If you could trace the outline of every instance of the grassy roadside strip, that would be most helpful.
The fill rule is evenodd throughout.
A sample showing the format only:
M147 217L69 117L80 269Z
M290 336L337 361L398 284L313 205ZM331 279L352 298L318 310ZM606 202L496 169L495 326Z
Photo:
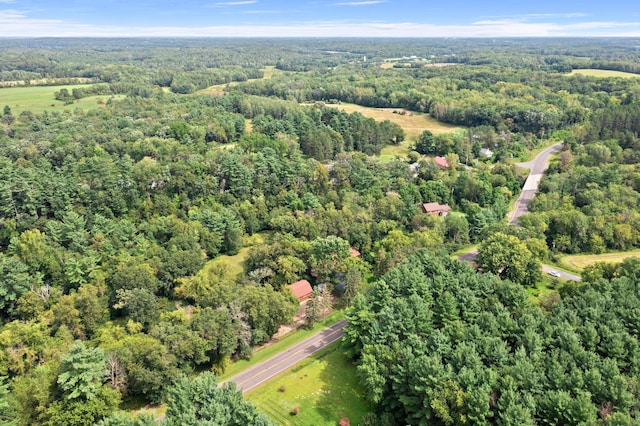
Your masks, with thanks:
M228 379L248 368L253 366L265 360L278 353L283 351L342 319L345 317L344 311L335 311L327 316L324 320L317 322L312 329L302 328L292 331L281 338L276 342L254 352L249 359L241 359L234 362L229 365L224 374L218 377L220 382Z
M582 269L574 267L570 265L566 264L561 259L557 261L553 261L545 262L544 264L557 270L563 272L580 275L582 271Z
M518 160L520 162L528 162L534 160L541 152L555 144L559 142L563 142L566 136L566 131L557 131L547 139L543 140L541 144L533 149L528 151L519 157Z
M336 425L342 417L348 417L353 425L360 422L365 413L374 409L363 397L365 392L358 382L356 368L352 361L346 357L337 341L305 359L289 370L278 375L262 385L248 392L244 396L279 425ZM293 407L299 407L299 414L292 415Z
M469 245L465 245L465 246L450 254L452 258L456 258L460 256L461 255L468 253L475 249L479 248L479 243L477 244Z
M222 382L228 379L250 367L263 361L278 353L283 351L327 327L344 318L345 314L343 310L339 310L330 314L323 320L316 323L312 329L304 328L293 330L271 345L263 347L252 354L251 358L239 360L230 364L224 374L218 377L218 382ZM150 414L155 418L157 418L165 413L167 408L163 403L155 406L148 405L144 406L140 401L130 401L121 407L123 410L128 411L131 416L135 417L142 413ZM328 348L326 348L313 355L310 359L316 359ZM271 382L270 380L264 384L266 385ZM288 372L284 372L280 374L285 374Z

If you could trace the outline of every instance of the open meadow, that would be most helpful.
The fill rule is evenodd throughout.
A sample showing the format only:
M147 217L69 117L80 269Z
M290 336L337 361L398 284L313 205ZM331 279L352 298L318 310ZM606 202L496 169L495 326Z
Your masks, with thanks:
M299 365L275 378L264 385L245 394L246 398L256 404L260 411L264 412L279 425L324 425L336 426L342 417L348 417L352 425L358 424L363 416L373 408L363 398L364 390L359 386L355 366L341 351L338 343L335 343L315 355L303 361ZM300 412L295 416L292 412L296 406Z
M7 105L11 108L13 114L17 115L21 112L26 110L36 113L41 113L45 111L57 111L61 112L65 110L72 111L77 108L81 108L85 111L96 109L102 106L109 98L120 99L125 95L104 96L104 95L91 96L80 99L71 104L66 105L61 101L55 100L54 93L64 88L71 92L73 88L84 88L89 87L86 85L64 85L60 86L37 86L0 88L0 107Z
M348 113L358 112L367 117L380 121L388 120L399 125L405 132L407 139L415 139L425 130L429 130L436 135L463 129L462 127L444 123L438 121L427 114L422 114L410 111L400 108L382 108L366 107L354 104L344 103L339 104L326 104L327 107L333 107L341 109Z
M354 104L344 103L339 104L326 104L326 106L341 109L348 113L358 112L367 117L380 121L388 120L400 126L405 131L405 141L398 145L388 145L381 150L380 159L384 161L392 160L393 158L405 156L411 150L411 146L417 138L421 135L423 131L428 130L436 135L449 132L462 131L463 127L453 125L440 122L433 118L428 114L422 114L410 111L400 108L380 108L366 107Z
M637 74L625 72L611 70L589 69L575 69L568 75L577 75L575 74L604 78L612 77L629 78L640 78L640 74Z
M560 260L560 265L572 270L579 271L583 270L586 267L594 264L597 262L620 263L625 259L631 257L636 257L640 258L640 250L636 250L636 251L610 253L595 255L590 254L582 255L571 255L565 256Z
M220 96L223 94L226 87L232 87L241 83L239 82L229 82L231 83L226 83L214 85L207 87L207 88L196 91L195 94L205 94L215 96ZM262 69L263 73L262 79L271 79L275 73L280 72L273 66L268 66ZM260 79L250 79L247 81L254 81Z

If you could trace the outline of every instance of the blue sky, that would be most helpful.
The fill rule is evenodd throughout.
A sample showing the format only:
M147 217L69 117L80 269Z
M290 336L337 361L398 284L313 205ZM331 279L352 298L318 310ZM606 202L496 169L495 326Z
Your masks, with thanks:
M581 1L571 0L506 1L458 0L432 1L412 0L185 0L0 0L0 36L17 37L50 36L201 36L249 37L290 36L409 37L592 36L617 36L640 37L640 0Z

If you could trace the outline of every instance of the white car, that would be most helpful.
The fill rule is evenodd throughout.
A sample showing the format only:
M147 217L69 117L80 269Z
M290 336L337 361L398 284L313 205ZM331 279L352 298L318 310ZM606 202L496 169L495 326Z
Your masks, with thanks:
M555 270L552 270L548 272L549 275L553 277L559 277L561 276L560 272L559 272Z

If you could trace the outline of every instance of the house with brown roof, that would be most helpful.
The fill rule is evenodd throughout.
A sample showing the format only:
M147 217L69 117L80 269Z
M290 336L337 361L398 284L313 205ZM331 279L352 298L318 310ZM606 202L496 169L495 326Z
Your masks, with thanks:
M422 204L421 208L423 212L428 214L432 216L446 216L451 210L450 206L446 205L442 205L438 203L434 202L432 203L426 203Z
M301 303L309 299L313 294L313 290L308 280L301 280L288 286L294 295L299 301Z

